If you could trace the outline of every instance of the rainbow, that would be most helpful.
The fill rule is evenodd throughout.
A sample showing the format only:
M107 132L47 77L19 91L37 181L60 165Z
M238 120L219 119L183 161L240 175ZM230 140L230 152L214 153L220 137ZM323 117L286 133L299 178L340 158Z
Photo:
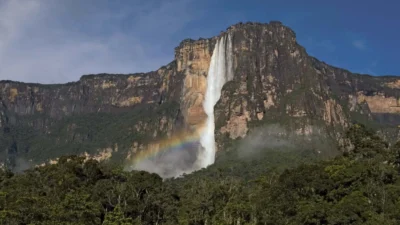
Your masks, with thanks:
M133 166L140 162L146 159L152 159L164 152L176 151L180 151L190 149L194 149L190 147L199 143L200 137L202 131L204 126L201 126L201 128L194 131L187 131L187 130L175 133L170 137L155 142L148 145L147 149L139 152L134 155L132 160Z

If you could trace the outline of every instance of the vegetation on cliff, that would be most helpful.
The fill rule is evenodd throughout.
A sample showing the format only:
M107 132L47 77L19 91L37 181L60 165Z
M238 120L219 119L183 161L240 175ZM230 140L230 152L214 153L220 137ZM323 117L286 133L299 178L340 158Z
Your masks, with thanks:
M306 135L320 132L309 127L321 129L333 141L340 142L345 127L352 122L362 123L378 130L390 141L399 140L400 123L399 108L400 84L397 76L378 77L356 74L344 69L333 67L308 55L307 51L296 40L296 36L293 30L279 22L272 22L268 24L256 23L241 23L231 26L219 35L211 38L196 40L184 40L175 50L175 56L172 62L152 72L131 74L107 74L85 75L79 81L65 84L44 85L7 81L0 81L0 166L17 167L19 157L36 165L69 154L97 156L109 148L114 151L110 160L121 162L120 158L125 158L149 144L155 139L162 139L165 134L172 134L182 126L191 126L203 123L206 115L202 109L207 85L207 77L213 51L217 40L227 34L232 35L232 57L234 63L233 80L225 84L220 99L215 106L216 140L219 147L224 147L235 139L244 137L256 127L278 123L290 130L296 130Z
M40 167L17 174L6 171L0 171L0 224L169 224L311 224L398 224L400 217L400 144L390 146L383 140L363 126L355 125L348 130L347 135L355 150L330 160L312 161L313 153L299 152L265 151L255 159L247 160L231 160L228 155L215 165L182 178L163 181L158 175L140 171L125 172L121 168L74 156L62 157L57 164Z
M129 111L123 111L115 114L102 112L69 116L60 120L44 119L51 124L45 132L38 132L31 127L38 118L22 117L18 117L19 123L13 126L0 130L0 149L4 149L9 150L4 155L3 159L8 158L7 167L14 169L18 169L17 158L28 159L32 159L32 164L40 164L51 159L55 159L63 155L68 155L73 154L80 155L86 153L93 155L100 150L106 147L114 148L114 161L122 161L127 156L127 152L132 147L132 143L136 141L149 142L154 139L154 132L157 132L158 137L163 137L167 131L167 125L160 127L160 121L164 118L175 120L179 115L179 103L171 101L161 105L155 104L140 105ZM125 151L118 151L115 147L117 143L117 147ZM165 121L171 123L176 121Z

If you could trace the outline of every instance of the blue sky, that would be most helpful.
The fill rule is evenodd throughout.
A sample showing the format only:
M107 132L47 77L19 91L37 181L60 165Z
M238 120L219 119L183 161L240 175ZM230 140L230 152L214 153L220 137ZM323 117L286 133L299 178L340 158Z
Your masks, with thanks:
M110 1L106 0L0 0L0 80L7 79L29 82L58 83L78 80L81 75L106 72L111 73L121 73L144 72L157 69L173 60L175 47L185 38L211 37L235 23L248 21L263 22L278 20L290 27L296 32L298 42L306 48L308 53L329 64L347 69L351 71L376 75L400 75L400 68L398 64L400 45L400 15L398 11L400 4L397 0L374 1L370 0L336 1L307 0L301 1L283 0L279 1L255 0L117 0Z

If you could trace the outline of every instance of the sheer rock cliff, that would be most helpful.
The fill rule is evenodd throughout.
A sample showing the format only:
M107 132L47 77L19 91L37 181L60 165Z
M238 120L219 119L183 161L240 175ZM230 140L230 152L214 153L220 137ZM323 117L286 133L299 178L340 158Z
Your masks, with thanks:
M207 39L185 40L175 49L175 58L170 64L152 72L126 75L110 74L86 75L76 82L51 85L31 84L9 81L0 81L0 152L2 163L13 165L16 158L21 157L36 164L67 154L78 154L98 156L103 160L113 158L122 160L144 149L154 140L171 136L176 131L196 129L201 126L206 117L202 105L207 85L207 75L214 46L219 36ZM297 43L294 31L279 22L271 22L267 24L255 23L241 23L231 26L221 34L230 33L233 38L233 80L225 84L220 100L215 107L217 145L222 150L230 141L244 138L253 128L276 124L305 138L315 135L332 140L339 145L344 145L342 133L351 123L360 122L379 129L384 136L391 140L398 139L400 120L400 78L395 76L373 76L357 74L331 66L308 55L305 49Z

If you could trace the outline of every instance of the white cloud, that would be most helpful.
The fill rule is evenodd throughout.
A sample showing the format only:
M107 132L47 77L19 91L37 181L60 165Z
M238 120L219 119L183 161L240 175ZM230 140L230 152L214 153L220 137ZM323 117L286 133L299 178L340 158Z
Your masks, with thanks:
M172 0L168 1L146 0L127 1L127 5L110 4L106 0L69 1L29 0L24 1L12 0L1 0L0 5L0 80L15 80L27 82L54 83L59 83L77 80L82 74L104 73L123 73L144 72L156 69L164 64L173 60L173 46L169 37L181 29L195 17L197 13L188 13L190 5L194 0ZM168 54L159 53L166 44L170 45Z
M366 45L365 41L361 40L354 40L352 44L353 44L354 47L360 50L364 50L366 49Z

